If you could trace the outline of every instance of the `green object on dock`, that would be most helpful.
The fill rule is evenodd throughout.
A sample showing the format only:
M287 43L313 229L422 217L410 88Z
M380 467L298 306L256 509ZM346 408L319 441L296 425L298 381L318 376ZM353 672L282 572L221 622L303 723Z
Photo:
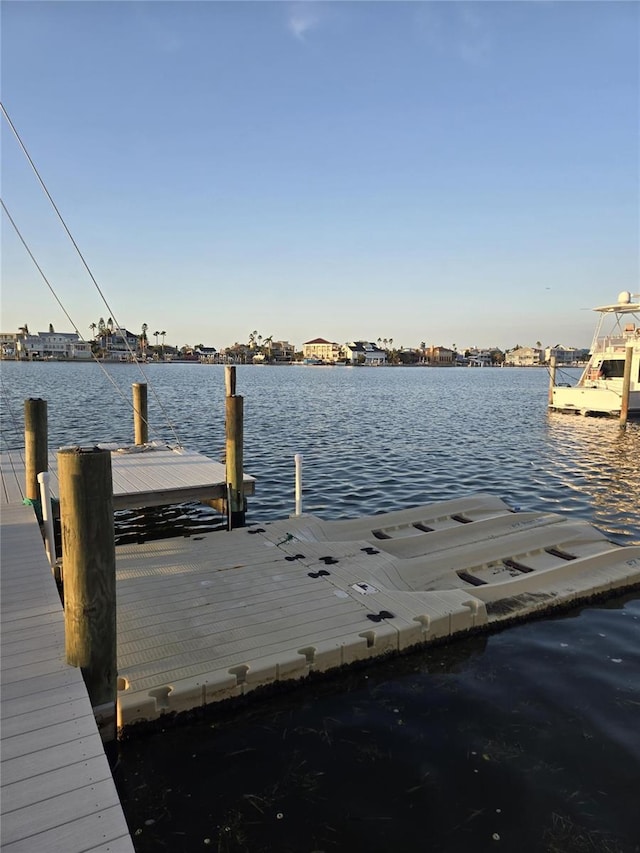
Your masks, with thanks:
M32 506L36 515L38 522L41 523L43 522L42 510L41 503L39 499L31 499L25 497L23 500L23 504L28 506Z

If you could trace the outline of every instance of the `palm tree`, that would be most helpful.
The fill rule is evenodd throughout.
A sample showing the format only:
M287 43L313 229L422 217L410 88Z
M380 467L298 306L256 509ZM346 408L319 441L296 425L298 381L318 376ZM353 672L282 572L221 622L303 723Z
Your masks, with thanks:
M258 334L257 330L253 330L249 335L249 346L251 349L255 348L256 341Z
M89 327L92 330L94 338L95 338L95 332L97 328L97 324L94 322L92 322Z
M382 338L380 337L379 336L377 340L378 346L379 349L382 342Z
M421 340L420 344L420 348L422 352L422 360L424 364L425 358L426 342Z
M269 358L271 358L271 347L273 340L273 335L268 336L270 337L265 338L263 342L265 346L269 347L268 348Z
M160 336L162 337L162 355L164 359L164 345L166 333L165 329L160 332Z
M160 332L156 330L153 334L155 338L155 343L156 349L158 346L158 338L160 334Z
M385 350L387 349L388 345L388 339L386 338L384 338L382 342Z
M146 352L146 346L148 325L144 322L141 327L141 332L140 339L141 349L143 356Z
M109 339L113 334L113 325L114 327L113 321L110 316L107 321L106 326L103 321L103 334L106 340L106 349L110 348L109 347Z

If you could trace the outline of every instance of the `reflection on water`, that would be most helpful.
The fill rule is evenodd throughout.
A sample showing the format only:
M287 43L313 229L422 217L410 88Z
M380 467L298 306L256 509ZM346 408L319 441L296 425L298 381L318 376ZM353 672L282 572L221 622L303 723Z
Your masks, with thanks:
M204 720L122 742L116 779L138 853L188 853L199 850L298 853L333 851L378 853L518 851L522 853L638 853L637 796L640 774L638 739L640 598L631 595L547 619L356 669L241 708L215 708ZM384 511L486 490L526 509L562 511L591 521L621 540L640 544L640 424L631 422L623 433L616 422L546 413L548 375L542 370L367 369L239 367L238 391L245 396L245 469L258 477L256 497L250 499L250 519L279 518L293 511L293 454L303 452L304 509L329 518ZM2 448L22 446L22 403L29 395L48 399L52 445L134 440L130 407L131 383L142 379L132 365L109 368L125 396L119 397L95 365L2 364ZM151 365L149 409L157 438L172 439L165 412L188 447L219 459L224 445L224 377L219 366ZM191 507L168 511L187 529L194 524ZM122 516L133 536L142 513Z
M591 520L603 530L620 536L623 542L637 540L637 529L640 522L640 429L638 423L630 424L623 430L616 421L600 418L595 419L549 413L549 446L553 454L549 456L548 477L556 476L570 488L582 495L588 494L590 498Z

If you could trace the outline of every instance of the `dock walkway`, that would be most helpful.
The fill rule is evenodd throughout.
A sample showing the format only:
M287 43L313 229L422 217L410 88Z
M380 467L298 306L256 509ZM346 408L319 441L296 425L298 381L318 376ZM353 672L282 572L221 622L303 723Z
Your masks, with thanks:
M199 453L182 448L153 443L137 446L122 447L116 444L102 444L98 447L111 450L113 486L113 504L115 510L226 498L227 491L225 466ZM0 505L8 505L22 502L24 494L25 470L24 453L21 449L0 453L0 472L1 478ZM57 454L53 450L49 455L50 488L53 496L58 497ZM244 492L248 497L255 492L255 478L244 474Z
M53 853L95 852L130 853L134 851L80 669L65 664L64 616L59 594L45 553L42 536L33 508L23 505L25 474L24 450L0 453L1 642L1 842L2 853L32 853L35 849ZM111 451L115 510L227 497L225 466L195 452L154 443L124 448L114 444L98 445ZM57 453L49 452L50 487L53 498L58 497ZM255 479L244 474L245 495L254 494Z
M33 509L28 506L6 506L2 506L0 550L1 642L1 788L0 847L4 853L82 853L133 853L133 846L80 670L65 664L64 618L60 599L43 546L43 541Z

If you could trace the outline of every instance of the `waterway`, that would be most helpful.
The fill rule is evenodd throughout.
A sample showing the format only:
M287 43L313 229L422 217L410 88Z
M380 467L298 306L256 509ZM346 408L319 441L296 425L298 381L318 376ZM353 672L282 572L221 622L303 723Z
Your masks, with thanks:
M289 692L239 706L215 708L203 718L122 741L115 776L137 851L199 851L399 853L418 851L636 851L640 850L637 798L640 783L640 593L624 595L480 637L468 638L299 686ZM631 422L623 432L615 421L547 413L547 373L541 369L346 368L238 366L238 392L245 397L245 470L259 478L249 505L249 522L277 518L294 511L294 453L303 453L304 510L328 519L380 512L482 491L492 493L523 509L552 510L590 521L618 542L640 544L640 424ZM28 396L48 399L51 445L132 440L131 382L148 381L152 436L220 458L224 445L224 368L207 365L149 365L143 377L134 365L113 365L106 375L95 365L2 363L2 448L22 445L22 401ZM192 507L178 511L191 524L218 522Z

